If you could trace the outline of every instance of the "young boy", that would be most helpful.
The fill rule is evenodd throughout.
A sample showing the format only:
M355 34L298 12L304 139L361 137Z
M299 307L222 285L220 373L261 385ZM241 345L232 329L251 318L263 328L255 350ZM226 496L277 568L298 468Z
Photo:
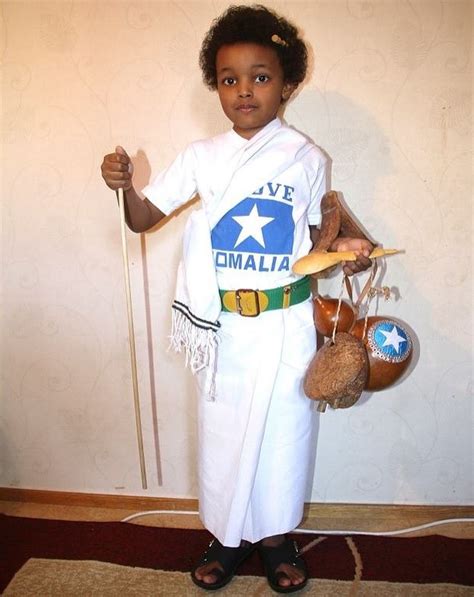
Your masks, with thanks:
M217 90L223 111L234 126L230 132L192 144L143 191L146 198L142 200L133 187L131 162L123 147L104 157L102 175L110 189L124 188L127 223L132 230L143 233L199 192L205 232L198 235L203 246L209 243L210 273L205 249L189 244L195 236L186 233L183 270L189 283L189 305L175 300L175 310L197 328L208 327L218 337L217 352L206 371L199 374L199 451L200 513L202 521L215 538L191 575L194 583L211 591L228 584L240 563L258 546L271 587L278 592L294 592L306 585L306 571L295 544L285 536L301 522L313 442L314 410L302 387L303 374L316 348L309 280L293 273L290 265L309 252L318 234L319 204L325 189L325 159L321 151L301 134L283 124L277 114L306 75L307 49L294 26L263 6L232 6L213 24L202 44L200 63L207 86ZM371 245L365 240L337 238L330 250L358 250L359 259L345 267L348 274L368 268ZM220 299L216 319L201 317L194 309L193 296L212 285L214 278ZM215 400L209 400L209 375L215 383ZM192 262L193 252L203 250L202 256Z

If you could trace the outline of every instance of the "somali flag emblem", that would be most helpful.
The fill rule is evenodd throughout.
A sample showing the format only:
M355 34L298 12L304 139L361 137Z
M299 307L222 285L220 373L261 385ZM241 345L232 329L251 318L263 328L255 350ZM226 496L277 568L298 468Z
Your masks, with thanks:
M370 326L367 333L367 342L373 354L384 361L393 363L405 361L408 357L412 349L412 342L408 331L400 324L392 320L386 320L378 321Z
M213 250L280 255L290 255L293 251L294 235L295 227L292 215L293 205L267 199L259 199L247 197L225 214L212 230L211 239Z

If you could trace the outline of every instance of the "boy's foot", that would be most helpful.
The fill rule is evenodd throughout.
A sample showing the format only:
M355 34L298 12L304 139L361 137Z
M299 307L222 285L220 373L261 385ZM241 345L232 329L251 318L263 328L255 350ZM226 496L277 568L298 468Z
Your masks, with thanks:
M255 549L254 545L246 541L242 541L241 546L236 548L228 547L223 546L216 538L210 544L208 548L197 565L191 573L191 580L198 586L207 590L216 590L221 588L227 584L233 577L238 567L251 553Z
M284 535L275 536L267 538L261 541L258 548L263 561L269 584L274 591L281 593L290 593L301 590L307 583L307 573L305 564L298 551L296 542L290 540Z

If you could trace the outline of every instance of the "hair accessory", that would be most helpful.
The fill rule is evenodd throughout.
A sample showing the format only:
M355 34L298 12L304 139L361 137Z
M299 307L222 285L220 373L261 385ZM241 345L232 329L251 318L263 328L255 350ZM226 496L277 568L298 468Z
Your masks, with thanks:
M279 45L284 47L288 47L288 43L278 35L277 34L273 34L271 38L271 41Z

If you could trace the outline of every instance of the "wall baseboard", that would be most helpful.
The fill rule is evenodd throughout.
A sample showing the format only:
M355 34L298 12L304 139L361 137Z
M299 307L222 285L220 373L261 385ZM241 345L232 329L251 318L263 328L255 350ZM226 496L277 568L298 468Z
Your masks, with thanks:
M95 507L100 508L142 510L198 510L198 500L185 498L166 498L143 496L73 492L11 488L0 488L0 501L24 502L62 506Z
M387 533L448 520L453 521L442 525L437 524L423 530L399 535L410 536L425 534L441 534L454 537L474 538L474 505L414 505L307 503L305 510L305 516L300 528L334 531L378 532ZM198 499L170 498L125 495L70 492L13 488L0 488L0 508L2 512L13 515L86 520L121 520L126 516L139 512L164 511L171 516L180 511L194 512L198 510ZM456 523L453 519L473 519L462 523ZM153 524L151 515L145 517Z

